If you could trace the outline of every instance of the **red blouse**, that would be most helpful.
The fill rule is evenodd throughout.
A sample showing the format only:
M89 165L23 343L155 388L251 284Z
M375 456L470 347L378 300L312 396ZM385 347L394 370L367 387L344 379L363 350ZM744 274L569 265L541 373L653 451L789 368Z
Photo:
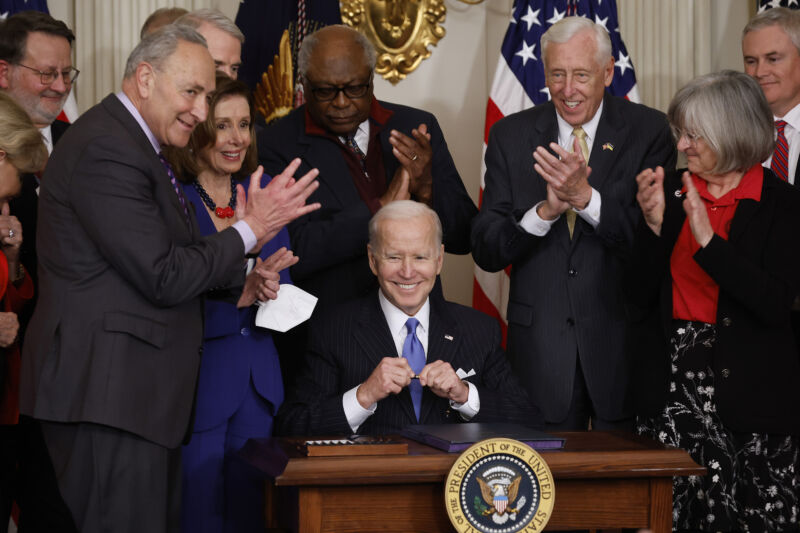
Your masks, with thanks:
M693 257L700 247L693 235L687 218L684 223L672 252L670 263L672 280L673 318L716 324L716 318L719 290L717 283L695 262ZM706 181L693 174L691 176L700 196L704 201L711 225L715 234L724 239L728 239L731 224L739 200L746 199L760 201L763 183L763 173L761 164L756 164L745 173L738 186L719 198L713 197L708 191ZM686 193L685 186L681 192Z
M5 384L0 383L0 424L9 425L17 423L19 414L19 377L21 364L18 341L4 349L0 348L0 357L6 357L7 372ZM0 252L0 305L0 311L19 313L23 307L33 296L33 283L27 271L19 287L14 286L9 277L8 266L5 255Z

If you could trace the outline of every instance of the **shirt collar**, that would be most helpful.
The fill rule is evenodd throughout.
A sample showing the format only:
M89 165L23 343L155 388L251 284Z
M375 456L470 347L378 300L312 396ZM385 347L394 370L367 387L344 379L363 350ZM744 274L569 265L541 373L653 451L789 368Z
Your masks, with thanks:
M393 115L393 111L384 108L377 99L373 96L371 104L370 113L367 121L372 120L377 124L383 126L389 119ZM334 137L338 139L338 137L332 135L314 121L308 110L308 105L306 105L304 110L305 122L305 130L306 134L310 135ZM358 128L359 130L364 123L362 122Z
M691 176L699 194L704 200L717 207L721 206L732 205L738 201L744 199L751 199L755 201L760 201L763 185L763 168L759 162L746 171L736 188L717 198L709 193L707 187L707 182L701 178L693 174ZM682 193L685 193L685 187L682 187Z
M380 305L390 330L393 336L405 330L405 322L411 317L390 302L386 298L381 290L378 291ZM427 298L424 304L414 316L419 322L424 332L428 331L430 316L430 307L429 298Z
M52 132L51 125L48 125L39 129L49 154L52 154L53 149Z
M800 131L800 103L794 107L782 117L775 116L773 120L783 120L787 122L795 131Z
M115 94L123 105L133 117L139 125L147 137L156 153L161 153L161 148L160 144L133 103L123 91L121 91Z
M603 102L602 99L600 105L592 118L581 126L586 134L586 143L591 146L591 144L595 138L597 129L599 125L599 121L603 108ZM571 125L557 113L556 115L559 131L559 140L563 140L566 142L572 135L575 127Z

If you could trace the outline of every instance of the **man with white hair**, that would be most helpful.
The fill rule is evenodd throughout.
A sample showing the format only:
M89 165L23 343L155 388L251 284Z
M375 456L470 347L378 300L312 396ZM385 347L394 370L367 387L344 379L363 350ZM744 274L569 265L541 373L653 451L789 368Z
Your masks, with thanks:
M245 39L244 35L232 20L216 9L206 8L190 12L177 19L174 23L186 25L193 28L205 38L209 52L214 60L217 71L223 72L233 79L237 79L240 66L242 45Z
M675 167L675 149L664 114L606 93L615 72L610 39L604 28L583 17L567 17L550 27L541 40L541 55L551 102L502 118L491 129L486 156L485 186L482 207L472 226L472 254L478 266L490 272L512 267L508 309L508 352L512 367L544 413L548 430L586 430L591 420L592 429L632 429L632 410L626 398L631 365L624 349L626 321L621 299L621 259L630 241L639 212L635 200L637 173L645 168Z
M423 204L409 200L390 202L378 210L369 223L368 255L370 267L380 288L366 296L335 307L314 320L302 373L279 412L278 431L284 434L398 434L406 425L453 423L467 420L476 422L507 421L540 428L543 419L513 375L500 344L500 329L495 321L478 311L430 295L443 263L442 226L436 212Z
M21 411L39 420L62 495L80 532L178 532L180 523L180 445L189 434L203 338L203 295L212 289L236 299L244 280L245 255L271 238L289 221L318 207L304 202L316 187L314 171L295 181L297 160L262 189L259 171L254 172L246 200L241 187L237 195L237 222L228 229L203 238L161 148L186 146L194 127L207 118L209 92L215 88L214 64L201 35L189 27L171 24L142 39L128 58L121 92L107 96L68 130L54 151L42 181L39 218L40 296L24 343L20 398Z

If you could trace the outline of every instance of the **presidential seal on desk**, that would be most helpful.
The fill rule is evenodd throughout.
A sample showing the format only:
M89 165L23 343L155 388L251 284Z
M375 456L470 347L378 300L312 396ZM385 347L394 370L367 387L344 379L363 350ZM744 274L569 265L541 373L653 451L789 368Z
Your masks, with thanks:
M476 443L462 453L452 467L447 477L445 487L445 500L448 516L458 533L472 532L493 533L537 532L543 530L551 515L554 503L554 482L549 468L542 457L531 447L516 440L504 438L493 438Z

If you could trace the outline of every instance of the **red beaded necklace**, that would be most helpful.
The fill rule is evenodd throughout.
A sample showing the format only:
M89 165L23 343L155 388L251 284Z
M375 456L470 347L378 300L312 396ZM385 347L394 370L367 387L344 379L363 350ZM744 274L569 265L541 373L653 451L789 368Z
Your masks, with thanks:
M220 219L231 218L235 215L236 201L236 180L231 176L231 197L227 207L217 207L215 203L197 180L193 181L193 185L206 206Z

